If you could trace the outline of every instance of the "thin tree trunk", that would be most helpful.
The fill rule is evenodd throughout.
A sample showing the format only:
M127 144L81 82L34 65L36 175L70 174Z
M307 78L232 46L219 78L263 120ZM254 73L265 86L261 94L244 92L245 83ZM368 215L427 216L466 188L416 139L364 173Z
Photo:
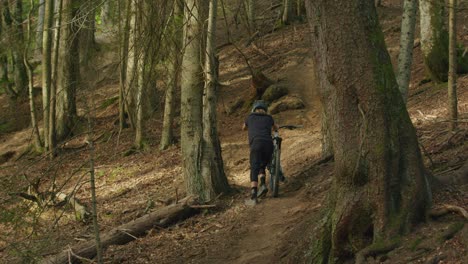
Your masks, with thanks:
M92 110L88 109L88 130L89 150L90 156L89 160L90 170L90 179L92 211L92 217L93 225L95 240L95 244L97 260L97 264L102 264L102 247L99 228L97 212L97 200L96 195L95 176L94 159L95 152L93 138L94 138L93 133L93 128L91 118L91 111Z
M49 123L49 149L52 156L55 156L56 152L57 137L56 122L56 112L57 90L57 78L58 62L60 43L60 35L62 23L62 18L63 0L58 0L58 4L56 8L58 11L58 16L56 20L56 26L54 38L55 38L54 43L53 55L52 74L50 94L50 100ZM52 35L52 32L49 33Z
M314 241L309 253L311 258L306 262L319 263L343 263L351 261L353 257L366 257L365 253L372 249L393 246L397 243L395 238L409 231L416 224L424 219L426 210L430 207L430 189L418 145L416 134L400 94L389 55L386 48L374 3L366 0L331 1L327 0L307 0L308 12L316 71L318 71L322 103L333 112L327 113L332 134L335 165L334 181L322 229L318 232L314 232ZM322 89L330 89L330 101L324 94Z
M215 54L216 44L216 26L217 0L210 0L209 7L209 11L206 46L205 75L206 76L203 101L203 155L201 172L205 186L202 196L204 201L212 200L218 193L225 193L229 191L229 185L225 174L219 137L218 138L216 109L217 103L217 89L218 79L217 66Z
M183 26L181 22L183 18L183 2L179 0L174 1L174 13L172 23L174 32L172 42L173 44L171 50L172 55L169 73L169 83L166 90L165 101L162 135L160 145L160 149L163 150L169 147L173 142L173 125L175 114L176 101L175 96L179 83L181 68L181 59L183 35Z
M134 29L135 35L135 40L139 40L134 42L134 51L137 58L136 71L136 78L137 80L135 92L136 92L135 105L136 116L135 137L135 147L139 149L143 148L143 127L144 97L143 99L145 88L145 67L146 49L148 45L143 44L150 41L147 36L144 36L145 32L145 17L144 0L137 0L135 7L135 25Z
M77 0L63 0L62 17L64 26L61 27L60 40L58 58L59 61L57 73L57 114L57 124L56 122L57 139L62 141L65 137L69 136L72 130L76 116L75 96L79 78L79 62L78 39L76 35L79 29L74 19L78 9L79 8Z
M37 21L36 34L36 51L40 53L42 52L44 24L45 20L45 1L47 0L39 0L38 13Z
M449 61L448 84L448 111L450 123L450 128L453 132L457 127L457 120L458 116L457 105L457 60L456 34L457 29L456 22L456 16L457 0L450 0L449 3Z
M397 80L399 87L401 93L404 101L406 103L408 97L409 81L410 83L412 61L413 57L414 36L416 21L418 5L418 0L404 0L403 15L401 25L400 44L400 48L398 60L398 71Z
M110 6L111 0L107 0L102 4L101 13L101 21L102 25L106 26L107 25L110 23Z
M37 121L35 106L34 95L34 87L33 83L34 79L33 72L33 66L29 63L28 58L29 48L31 44L32 40L31 17L32 12L34 8L34 4L33 0L30 0L30 4L31 6L28 15L27 32L28 36L27 40L25 44L25 49L23 59L24 57L24 64L27 70L28 82L30 107L31 125L33 129L34 146L36 150L40 152L42 147L39 130L38 128Z
M130 23L128 39L128 45L127 62L126 69L127 67L126 76L126 89L125 100L127 108L129 118L132 128L135 128L135 119L136 111L135 102L134 98L137 93L135 90L138 82L137 67L138 59L135 47L137 43L137 33L135 32L136 24L136 0L130 0L131 4L130 15Z
M50 108L51 104L50 104L52 68L51 60L52 44L52 32L54 4L54 0L46 0L44 4L45 4L44 22L45 27L41 39L43 42L41 46L43 47L42 56L42 95L43 117L43 129L44 147L46 151L49 150L49 128Z
M255 14L256 14L255 10L255 6L256 0L247 0L247 11L248 25L250 32L250 34L254 34L256 31Z
M129 45L129 35L131 15L132 1L126 1L125 13L125 17L120 16L121 12L120 1L119 4L119 25L120 29L119 32L119 36L121 36L120 67L120 73L119 96L119 131L121 132L127 125L125 118L125 98L126 93L125 91L126 81L127 65ZM124 27L122 32L121 23L123 19L125 22Z
M282 23L287 25L288 24L291 22L292 18L292 0L283 0L284 2L284 8L282 18Z

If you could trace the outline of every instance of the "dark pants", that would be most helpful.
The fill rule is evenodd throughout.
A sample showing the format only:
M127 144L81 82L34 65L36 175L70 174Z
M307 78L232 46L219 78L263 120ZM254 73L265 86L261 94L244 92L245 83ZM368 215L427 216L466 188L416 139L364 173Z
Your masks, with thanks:
M265 169L267 165L270 161L273 153L273 149L274 149L272 140L254 139L250 147L250 161L251 171L250 178L251 182L258 182L258 177L259 173L265 174Z

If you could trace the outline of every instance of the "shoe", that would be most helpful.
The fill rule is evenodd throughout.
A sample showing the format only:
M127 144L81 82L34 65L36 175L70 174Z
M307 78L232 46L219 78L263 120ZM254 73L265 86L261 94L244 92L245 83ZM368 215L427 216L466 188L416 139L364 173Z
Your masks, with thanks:
M263 185L260 185L257 195L257 199L258 198L262 197L266 195L268 191L268 189L265 184L261 184Z
M254 206L258 203L256 198L252 199L251 198L247 198L245 201L245 204L248 206Z

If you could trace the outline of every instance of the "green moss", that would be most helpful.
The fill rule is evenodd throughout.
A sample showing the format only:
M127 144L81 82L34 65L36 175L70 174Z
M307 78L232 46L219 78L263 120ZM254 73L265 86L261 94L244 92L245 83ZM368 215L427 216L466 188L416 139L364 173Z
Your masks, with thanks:
M100 106L100 109L104 109L111 105L115 104L118 100L119 98L120 97L116 96L105 100Z
M9 121L0 121L0 133L8 133L13 131L14 129L14 127L13 122Z
M414 241L411 243L410 247L409 247L411 251L415 251L416 249L421 243L424 239L423 237L420 237L418 238Z

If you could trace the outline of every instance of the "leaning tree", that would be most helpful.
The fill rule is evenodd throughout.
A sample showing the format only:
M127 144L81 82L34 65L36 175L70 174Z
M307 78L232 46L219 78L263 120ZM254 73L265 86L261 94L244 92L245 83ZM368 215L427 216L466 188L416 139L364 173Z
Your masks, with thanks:
M338 1L316 0L308 0L307 5L316 70L324 105L330 110L327 114L328 123L331 129L335 163L333 184L321 231L316 233L317 237L311 248L312 263L342 263L354 257L364 257L375 250L389 249L396 245L399 237L410 230L413 225L425 219L425 213L430 203L430 190L415 131L401 96L384 40L373 1L359 0Z

